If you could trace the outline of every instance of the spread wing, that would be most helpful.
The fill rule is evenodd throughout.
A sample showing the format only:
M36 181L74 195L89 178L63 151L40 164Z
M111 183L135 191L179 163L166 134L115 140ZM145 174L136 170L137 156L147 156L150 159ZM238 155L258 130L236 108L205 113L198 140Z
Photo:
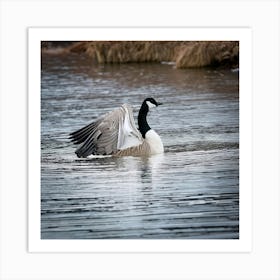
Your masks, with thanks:
M122 150L134 146L140 145L143 141L142 135L135 126L132 109L129 105L125 104L119 108L102 116L92 123L70 134L70 139L76 144L80 144L80 145L75 152L78 157L86 157L92 154L99 155L108 155L116 153L118 150Z

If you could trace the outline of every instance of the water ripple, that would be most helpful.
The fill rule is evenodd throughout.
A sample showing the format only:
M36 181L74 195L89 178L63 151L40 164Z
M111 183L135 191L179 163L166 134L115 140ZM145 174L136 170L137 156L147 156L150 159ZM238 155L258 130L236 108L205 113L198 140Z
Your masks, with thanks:
M211 70L175 70L172 65L164 64L93 65L89 60L78 56L42 56L41 112L41 239L163 239L234 239L239 238L239 112L238 75L230 71L219 72ZM74 153L75 148L68 138L68 134L123 103L131 103L135 108L135 118L141 101L148 96L153 96L165 104L148 115L149 122L162 138L165 148L165 154L148 157L126 157L122 158L108 157L93 157L89 159L77 159Z

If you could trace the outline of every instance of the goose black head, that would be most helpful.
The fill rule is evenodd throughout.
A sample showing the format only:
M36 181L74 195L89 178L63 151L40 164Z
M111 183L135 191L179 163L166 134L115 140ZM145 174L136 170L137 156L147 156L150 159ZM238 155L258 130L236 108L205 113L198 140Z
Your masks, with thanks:
M146 98L143 103L145 103L148 107L150 109L154 107L156 107L160 105L161 105L163 104L158 102L153 98Z

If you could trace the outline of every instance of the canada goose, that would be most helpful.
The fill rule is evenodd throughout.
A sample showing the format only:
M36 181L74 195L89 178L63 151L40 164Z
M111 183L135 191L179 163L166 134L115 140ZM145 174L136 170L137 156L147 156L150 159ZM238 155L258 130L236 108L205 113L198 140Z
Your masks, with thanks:
M138 123L139 129L136 128L131 106L127 104L123 104L120 108L114 110L100 117L94 122L70 134L71 141L80 145L75 152L78 157L83 157L84 158L92 154L97 155L129 156L130 155L136 156L149 155L163 153L163 144L158 134L150 128L146 118L148 113L151 108L162 105L152 98L146 98L143 102L139 111L138 118Z

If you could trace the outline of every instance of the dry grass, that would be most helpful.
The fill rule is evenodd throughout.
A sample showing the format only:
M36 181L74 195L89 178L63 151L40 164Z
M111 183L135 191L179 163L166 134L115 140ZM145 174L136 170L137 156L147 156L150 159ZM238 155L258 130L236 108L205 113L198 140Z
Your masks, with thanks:
M238 67L239 61L239 45L238 41L85 41L74 43L72 46L65 48L65 52L84 53L91 57L96 63L128 63L155 62L170 61L175 62L177 68L192 68L213 66L234 67Z
M118 63L141 62L152 62L169 61L173 59L174 55L174 49L178 44L178 42L168 42L146 41L95 41L93 42L80 42L72 46L70 49L71 52L76 52L80 53L83 52L87 54L94 59L95 62L100 63Z
M192 68L196 67L217 66L238 66L239 50L238 42L196 42L196 43L184 46L180 50L177 54L176 61L175 59L177 68Z

